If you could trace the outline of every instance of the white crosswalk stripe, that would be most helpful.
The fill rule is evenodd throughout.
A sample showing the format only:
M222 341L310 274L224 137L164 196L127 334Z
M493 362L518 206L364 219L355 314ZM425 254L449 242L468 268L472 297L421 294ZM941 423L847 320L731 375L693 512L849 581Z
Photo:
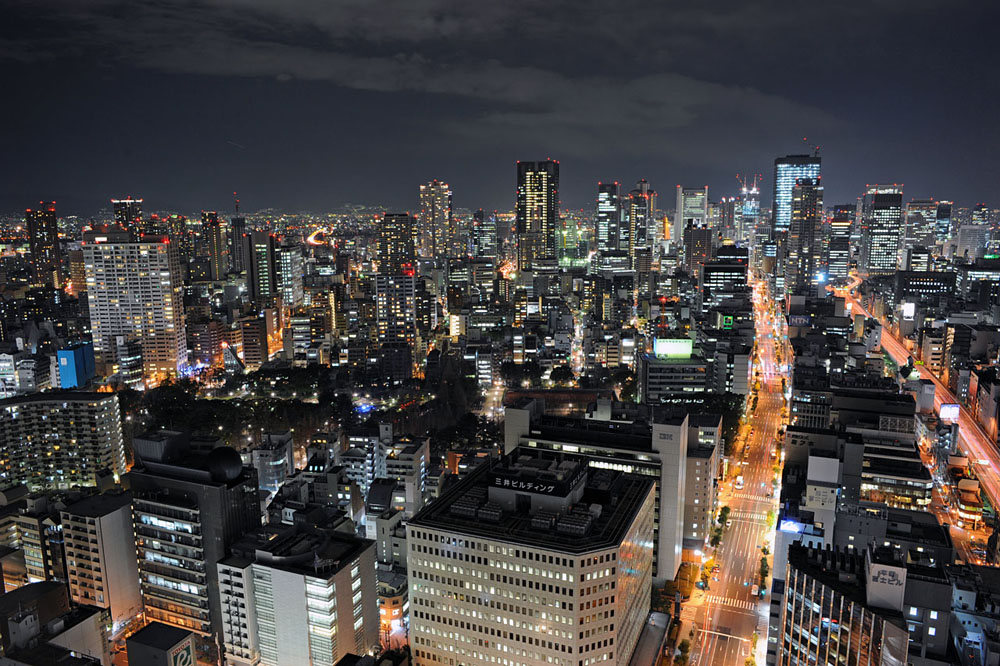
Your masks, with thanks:
M708 603L716 605L723 605L738 608L744 610L751 611L755 609L756 605L750 601L744 600L726 598L718 595L708 595L707 598Z
M751 512L739 510L735 510L730 512L730 517L734 519L751 520L765 521L767 517L767 513L757 512Z
M763 502L771 501L764 495L737 492L733 493L733 497L744 499L748 499L755 500Z

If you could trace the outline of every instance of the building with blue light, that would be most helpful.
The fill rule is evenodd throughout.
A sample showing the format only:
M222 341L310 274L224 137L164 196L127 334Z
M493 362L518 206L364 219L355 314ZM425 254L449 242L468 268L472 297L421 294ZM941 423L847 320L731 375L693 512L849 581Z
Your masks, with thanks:
M57 351L59 387L65 389L79 388L85 386L96 375L94 348L92 342L82 342Z
M821 167L821 158L817 155L789 155L775 159L775 172L772 205L772 224L773 232L788 232L791 223L792 211L792 197L794 188L798 179L811 179L817 182L820 177Z

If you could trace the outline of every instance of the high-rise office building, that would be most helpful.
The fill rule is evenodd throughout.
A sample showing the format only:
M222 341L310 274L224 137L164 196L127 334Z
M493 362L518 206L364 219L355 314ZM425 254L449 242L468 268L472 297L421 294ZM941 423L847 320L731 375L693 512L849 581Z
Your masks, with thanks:
M708 209L709 203L708 187L698 188L687 188L677 184L676 191L675 215L671 231L671 242L674 247L681 247L684 241L684 233L688 226L692 226L696 228L706 227L708 223Z
M218 564L220 586L217 593L224 611L223 642L228 666L257 664L278 666L336 664L349 655L368 654L379 646L379 616L375 558L376 542L333 530L302 525L274 525L239 540L233 547L234 554Z
M25 222L29 236L29 250L34 282L43 285L52 285L58 287L62 285L62 256L59 241L55 202L41 202L38 210L28 209L25 213Z
M113 217L115 224L134 233L139 233L142 229L142 211L143 199L133 199L130 195L123 199L112 199L113 209Z
M202 233L206 236L209 258L209 277L213 282L224 279L229 269L229 246L226 236L226 230L216 211L202 211Z
M248 261L247 257L248 245L246 221L244 217L238 215L230 219L230 269L236 273L241 273L248 269Z
M119 335L134 338L141 343L145 377L152 379L177 375L187 364L187 347L183 301L183 288L177 246L164 237L148 237L136 242L129 232L118 229L98 229L84 233L83 246L91 326L97 364L105 373L117 363L116 339Z
M623 213L621 202L620 184L616 182L609 183L599 182L596 212L596 243L598 251L604 253L611 251L617 251L619 247L618 242Z
M749 240L756 231L760 220L760 192L758 175L755 174L752 181L745 176L740 176L741 192L739 200L742 209L737 232L737 239L742 241Z
M398 341L402 340L412 345L415 339L415 329L416 307L415 286L416 280L413 276L401 275L386 275L378 274L375 278L376 316L379 342Z
M190 454L182 444L175 444L161 437L136 438L135 447L139 463L127 475L125 484L132 492L135 535L146 618L188 629L204 637L221 635L224 623L217 589L219 584L217 563L228 555L232 543L247 532L260 526L260 503L256 469L243 466L239 453L230 447L219 447L206 456Z
M263 307L279 295L276 239L272 234L266 231L255 231L250 232L249 239L248 287L251 299L257 307Z
M277 251L277 268L279 288L284 306L293 310L302 306L304 301L303 259L301 249L294 245L282 245Z
M61 521L67 565L67 582L73 603L109 609L112 623L112 632L116 633L141 614L143 609L136 557L131 498L127 493L94 495L70 505L61 510Z
M509 663L564 666L601 662L622 666L629 662L648 613L653 559L655 484L651 479L590 467L585 459L557 453L520 448L493 465L482 465L407 523L411 653L417 666L453 663L476 665ZM462 562L464 575L451 576L456 562ZM465 605L486 611L466 613Z
M629 193L628 202L628 252L633 268L637 251L651 247L654 230L656 205L656 193L645 179L641 179Z
M556 260L556 232L558 227L559 207L559 161L547 160L536 162L517 162L517 187L516 226L518 249L518 267L520 271L530 270L540 262L548 262Z
M791 220L785 243L785 288L787 293L794 293L796 289L816 283L822 272L825 280L825 271L820 237L823 212L823 189L819 179L799 178L793 188L791 204Z
M772 204L772 228L775 233L787 232L791 222L791 205L793 189L797 180L801 178L819 179L821 175L821 158L817 155L789 155L775 159L775 171Z
M419 186L420 217L419 222L419 250L422 257L447 258L456 236L456 231L452 206L452 192L447 184L435 179Z
M830 281L843 281L847 279L849 274L851 255L851 235L856 215L856 205L852 204L833 206L828 222L829 230L828 274Z
M7 484L24 484L34 490L47 490L96 485L100 472L108 470L118 477L126 471L126 465L119 403L116 394L60 391L28 395L0 401L0 473Z
M497 258L499 251L498 225L496 211L487 214L483 209L478 209L473 216L472 240L476 257L484 257Z
M935 223L935 239L938 244L945 244L951 236L952 230L952 211L953 201L939 201L937 209Z
M692 222L686 226L683 233L684 263L687 270L693 277L699 275L701 265L711 260L715 243L715 231L706 226L698 226Z
M886 275L896 271L903 232L903 210L901 185L870 185L862 199L861 224L861 252L858 270L869 275Z
M906 206L906 223L904 237L904 247L929 246L935 244L936 232L937 212L940 204L934 199L912 199Z
M386 275L414 274L414 264L415 250L414 246L415 226L413 217L408 213L385 213L380 223L378 231L378 273Z

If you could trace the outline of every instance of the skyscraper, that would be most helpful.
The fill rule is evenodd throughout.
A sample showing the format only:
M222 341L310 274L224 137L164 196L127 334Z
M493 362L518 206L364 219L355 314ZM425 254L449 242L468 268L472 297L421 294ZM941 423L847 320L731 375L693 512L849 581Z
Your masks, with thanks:
M56 391L23 396L0 401L0 474L7 484L25 484L32 490L66 489L76 486L95 486L100 470L110 470L117 476L125 472L126 466L119 401L116 394L69 391Z
M452 207L452 192L447 184L434 179L426 184L419 185L420 216L419 237L419 248L421 256L427 257L442 258L449 256L451 247L455 241L456 231Z
M817 155L789 155L775 159L775 171L772 204L772 228L775 233L787 232L791 222L791 206L792 194L796 181L801 178L819 179L821 174L821 158Z
M559 161L547 160L536 162L517 162L517 190L516 223L518 250L518 267L520 271L531 270L539 261L555 261L556 234L559 211Z
M869 275L881 275L890 274L896 271L903 230L902 216L903 212L901 185L870 185L863 197L861 219L861 256L859 262L859 270Z
M133 199L130 195L123 199L112 199L114 222L123 228L136 233L141 232L142 222L142 199Z
M628 215L629 235L628 251L632 265L634 266L636 251L651 247L656 204L656 193L645 179L641 179L629 193Z
M262 307L279 294L275 237L269 231L255 231L250 232L249 241L249 254L248 277L247 281L251 299L257 307Z
M209 255L209 278L213 281L223 280L229 269L229 246L226 239L226 231L216 211L202 211L202 230L206 237Z
M677 184L676 191L675 215L671 233L671 241L674 247L680 247L684 240L684 233L688 226L698 228L708 226L708 187L698 188L687 188Z
M176 376L187 363L187 346L184 317L183 288L177 246L164 237L150 237L136 242L128 231L104 228L86 232L83 239L86 278L94 348L97 364L105 372L117 362L116 336L134 337L141 343L145 377Z
M937 244L946 244L951 235L952 209L953 201L939 201L937 209L935 223L935 236Z
M473 241L476 257L484 257L497 258L499 251L498 225L496 211L488 214L482 209L478 209L473 216Z
M786 293L793 293L797 289L816 282L818 272L825 272L821 265L823 261L821 250L820 235L823 207L823 189L818 178L798 178L792 192L790 225L786 241L785 258L785 285Z
M236 273L241 273L247 270L248 265L247 258L248 243L246 237L247 232L246 225L246 221L244 217L238 215L230 219L230 269Z
M62 283L61 250L59 243L57 219L55 211L55 202L40 202L39 210L27 209L25 215L25 220L29 235L29 248L35 283L59 287Z
M618 182L607 183L599 182L596 215L596 238L597 250L601 253L618 250L619 231L622 219L622 212L620 186Z
M741 225L737 230L738 240L748 240L756 231L760 218L760 201L759 176L755 174L752 181L745 176L740 177L741 189L740 202L742 207L741 214Z
M303 257L299 247L295 245L282 245L277 251L277 268L279 287L284 307L295 309L301 307L304 303Z
M904 238L904 247L925 246L933 245L936 241L936 225L939 203L933 199L912 199L906 206L906 224Z
M492 466L483 464L439 499L426 507L407 524L411 646L416 666L461 662L469 666L504 663L568 665L582 663L628 664L648 612L652 576L656 485L649 478L587 466L586 459L521 447ZM453 569L461 561L465 576L442 574ZM583 500L591 510L581 511Z
M856 215L856 204L834 206L829 219L830 237L828 259L828 276L831 281L844 281L848 278L849 272L851 249L851 235Z
M247 532L260 526L260 506L256 469L243 466L238 451L228 447L219 447L206 456L194 455L172 446L159 445L158 439L150 439L148 444L136 437L136 451L139 462L127 475L126 485L133 492L133 514L144 604L147 618L192 630L202 636L221 635L223 624L218 588L218 562L226 556L232 543Z
M413 274L414 266L414 218L408 213L385 213L379 226L378 237L378 273L386 275L401 275L405 273Z

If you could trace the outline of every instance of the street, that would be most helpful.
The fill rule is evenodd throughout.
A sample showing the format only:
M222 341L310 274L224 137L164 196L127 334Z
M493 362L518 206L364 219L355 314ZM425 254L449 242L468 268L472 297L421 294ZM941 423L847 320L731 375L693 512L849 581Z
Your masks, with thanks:
M696 591L682 612L682 620L693 624L699 630L691 651L691 664L743 664L748 656L754 656L759 665L764 662L766 625L768 608L763 589L755 598L751 592L757 583L763 547L771 548L773 532L770 521L776 512L779 490L772 482L777 476L773 468L781 462L771 454L783 419L782 368L789 360L783 324L773 318L772 303L761 282L755 285L755 321L760 373L760 388L757 406L747 425L743 426L732 456L730 471L720 490L719 506L730 506L729 526L725 528L723 539L715 554L715 561L719 568L706 591ZM736 488L736 475L743 475L743 488ZM762 635L755 648L752 641L756 632ZM776 345L782 350L780 363L776 355Z
M981 427L964 406L960 406L958 447L969 459L980 482L981 491L992 506L997 506L996 502L1000 494L1000 476L997 472L1000 467L1000 454ZM942 487L936 483L933 510L941 522L951 524L951 534L959 558L967 562L980 561L971 551L970 541L975 540L985 543L990 533L982 527L975 531L956 526L957 516L950 510L951 502L942 495ZM941 380L923 365L914 365L921 378L931 380L935 386L934 409L939 411L942 404L958 404L956 397ZM888 326L882 326L881 348L900 366L906 364L911 355L909 349L889 332ZM869 317L874 318L858 299L855 290L862 281L856 274L846 288L834 290L837 295L845 298L854 313L860 312Z

